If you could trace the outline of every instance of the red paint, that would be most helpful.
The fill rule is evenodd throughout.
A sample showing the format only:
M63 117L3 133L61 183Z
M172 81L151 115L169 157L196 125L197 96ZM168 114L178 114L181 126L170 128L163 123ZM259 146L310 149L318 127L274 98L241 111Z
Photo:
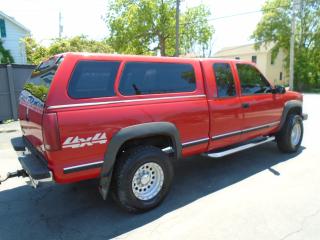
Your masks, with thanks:
M103 161L109 140L122 128L132 125L150 122L164 121L173 123L179 131L181 143L202 139L257 126L280 120L284 103L290 99L302 99L301 94L290 92L283 94L265 94L250 96L241 96L240 84L236 69L235 60L199 59L152 57L92 54L77 54L69 53L64 55L64 59L54 77L45 105L41 111L30 109L28 119L26 117L26 106L21 103L19 107L19 117L24 134L48 161L49 168L53 171L55 180L60 183L73 182L98 177L100 172L99 168L64 174L63 168L92 162ZM118 87L124 64L129 61L139 61L185 63L193 64L196 76L197 89L190 93L176 93L130 96L124 96L119 93ZM115 88L116 96L86 99L73 99L68 96L67 89L69 80L76 63L81 60L116 61L121 62L116 79ZM237 93L235 97L221 99L217 98L215 79L213 74L212 65L217 62L226 62L231 64L236 86ZM274 127L252 132L241 135L237 135L184 148L182 153L184 157L201 153L242 141L260 135L270 133L278 128ZM106 144L96 144L79 148L61 148L62 143L69 137L89 138L100 132L105 132L108 140ZM116 103L93 106L78 106L67 108L47 109L52 106L85 103L110 102ZM44 148L44 137L47 144L54 146L55 152ZM241 108L244 102L250 103L250 108L246 109ZM165 97L179 97L181 98L150 100L151 99ZM140 99L141 101L117 103L117 101L132 100ZM56 144L59 137L60 147ZM195 95L199 97L188 98Z

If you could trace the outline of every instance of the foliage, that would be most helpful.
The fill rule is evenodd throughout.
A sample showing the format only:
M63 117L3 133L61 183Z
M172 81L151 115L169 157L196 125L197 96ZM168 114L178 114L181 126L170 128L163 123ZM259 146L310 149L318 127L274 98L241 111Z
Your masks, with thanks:
M44 85L36 85L32 83L26 83L24 86L24 90L26 90L39 99L44 102L46 99L48 92L48 87Z
M105 53L109 53L113 52L112 48L102 41L89 40L87 37L83 36L75 36L77 37L69 38L59 38L55 39L48 49L48 52L50 56L60 53L67 52L94 52Z
M25 38L24 41L25 45L26 45L27 61L32 64L38 64L44 60L45 60L56 54L67 52L91 52L108 53L112 53L113 49L108 45L107 45L105 41L99 41L91 40L84 36L78 36L70 38L61 38L53 39L52 43L47 47L43 46L35 41L33 38L29 37Z
M317 0L303 0L298 10L296 21L295 50L295 73L294 75L295 81L294 85L296 89L309 91L314 88L320 88L320 6L320 2ZM281 48L283 49L287 56L286 61L287 71L289 67L289 59L290 41L291 29L292 1L288 0L268 0L263 7L263 18L258 24L256 29L251 37L256 40L256 47L258 48L264 44L274 43L275 45L272 51L272 57L275 58Z
M9 63L14 63L14 60L9 50L8 50L4 48L2 40L0 38L0 63L8 64Z
M190 8L186 11L181 20L182 24L181 35L181 45L182 53L186 54L196 50L192 49L196 46L199 46L202 52L203 57L205 54L205 50L210 49L211 42L214 31L213 27L208 23L208 18L211 14L209 10L203 5L199 5L198 7Z
M37 65L41 63L44 60L50 57L48 53L48 49L45 47L36 42L36 40L31 37L25 37L23 40L23 41L25 45L27 62L30 64L34 64Z
M176 4L176 0L113 0L109 2L108 11L105 20L110 32L110 36L107 41L117 52L122 53L137 54L154 55L158 49L162 56L172 56L175 52L175 24ZM209 25L208 18L210 15L210 11L206 10L205 6L201 5L200 6L189 9L184 13L181 13L180 34L181 34L180 43L183 53L188 53L196 44L201 45L201 48L205 49L209 48L208 43L213 33L213 27Z

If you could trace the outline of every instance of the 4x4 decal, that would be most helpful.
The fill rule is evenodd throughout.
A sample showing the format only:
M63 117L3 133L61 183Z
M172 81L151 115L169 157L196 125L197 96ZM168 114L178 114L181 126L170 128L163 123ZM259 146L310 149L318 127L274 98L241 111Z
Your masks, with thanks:
M75 137L68 137L64 142L62 145L62 148L79 148L87 146L93 146L93 144L105 144L107 141L106 133L96 133L95 135L87 138L81 138L77 136Z

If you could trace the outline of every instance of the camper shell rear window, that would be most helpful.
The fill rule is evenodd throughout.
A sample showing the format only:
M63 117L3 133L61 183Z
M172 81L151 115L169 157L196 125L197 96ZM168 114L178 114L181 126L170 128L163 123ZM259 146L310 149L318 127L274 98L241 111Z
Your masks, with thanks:
M48 60L43 62L35 68L29 80L27 80L25 84L23 89L25 93L38 100L42 102L45 102L51 84L54 76L59 66L63 60L63 56L59 56L61 57L55 57L51 58Z

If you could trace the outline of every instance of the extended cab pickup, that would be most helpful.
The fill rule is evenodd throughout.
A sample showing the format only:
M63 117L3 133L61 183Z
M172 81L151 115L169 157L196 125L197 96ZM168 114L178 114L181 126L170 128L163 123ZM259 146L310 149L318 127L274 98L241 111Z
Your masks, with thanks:
M198 154L213 158L222 157L264 143L276 140L279 149L283 152L296 152L300 146L303 134L303 120L306 116L302 111L302 95L271 84L252 63L237 60L176 58L76 53L67 53L55 56L39 65L25 85L20 97L19 114L24 144L29 151L19 159L27 175L36 183L50 179L58 183L69 183L94 178L100 178L100 192L105 200L110 187L114 197L127 211L137 212L147 210L156 206L163 200L169 189L173 178L172 160Z

